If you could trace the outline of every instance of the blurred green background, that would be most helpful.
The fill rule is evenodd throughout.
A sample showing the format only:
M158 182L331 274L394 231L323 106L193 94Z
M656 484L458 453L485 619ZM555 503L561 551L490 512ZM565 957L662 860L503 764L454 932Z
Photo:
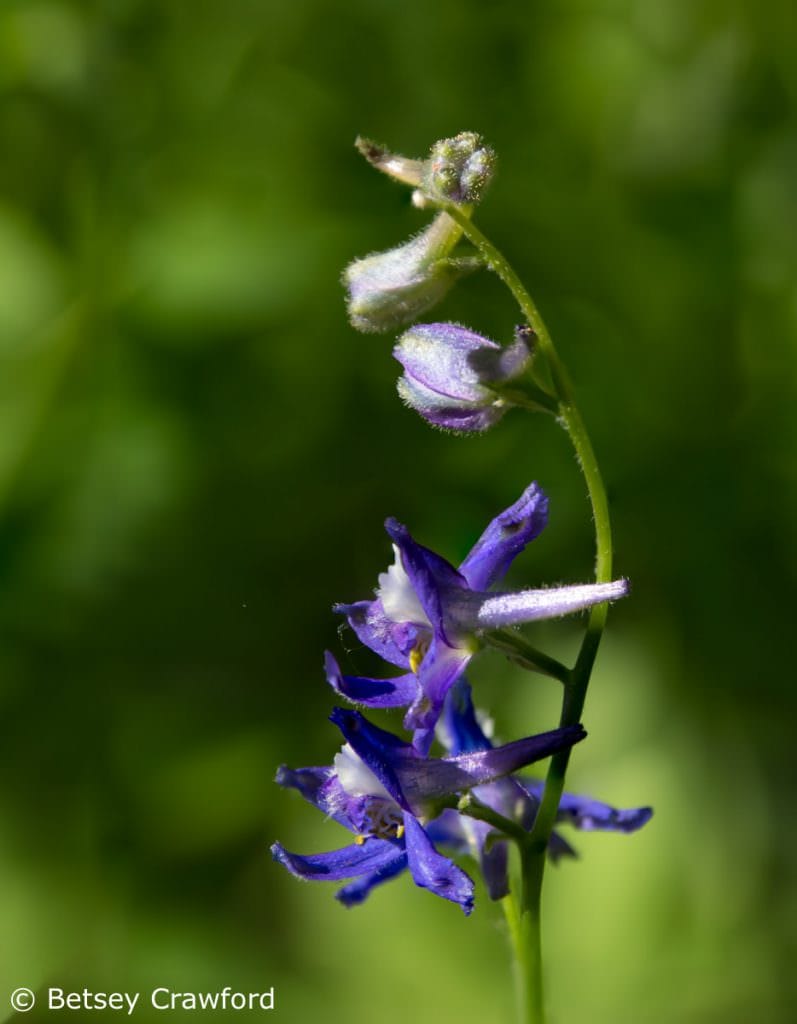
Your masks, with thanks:
M398 242L426 223L403 191L369 169L350 145L363 132L413 156L460 129L480 130L500 153L500 173L478 217L530 285L573 375L613 499L618 571L633 579L634 597L614 610L584 719L592 737L574 756L571 786L626 806L653 803L657 816L639 836L577 836L581 858L548 874L545 933L552 1022L790 1024L797 1014L793 659L797 499L797 15L792 0L536 0L532 3L226 0L2 0L0 18L0 1007L15 986L275 990L278 1018L287 1022L510 1021L513 1007L501 915L482 895L472 919L400 879L351 912L334 902L332 886L299 884L268 858L273 839L304 852L339 846L343 832L271 782L277 764L327 764L338 745L320 659L326 645L363 670L352 634L339 635L332 602L367 597L390 557L381 522L390 513L456 562L492 516L537 478L551 496L551 526L512 571L516 584L587 580L592 561L588 504L565 438L553 423L516 414L480 440L433 434L396 399L392 338L356 335L346 321L338 275L350 259ZM552 725L556 692L491 655L477 669L477 694L506 738ZM435 313L508 340L518 312L487 273L460 286ZM534 642L569 657L579 635L572 621L535 630Z

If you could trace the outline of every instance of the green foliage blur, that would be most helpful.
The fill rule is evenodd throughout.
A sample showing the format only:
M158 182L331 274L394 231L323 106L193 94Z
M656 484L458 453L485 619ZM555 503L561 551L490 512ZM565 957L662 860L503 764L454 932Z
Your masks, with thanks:
M533 2L329 0L2 0L0 25L0 1019L16 986L274 990L279 1020L332 1024L512 1020L513 1000L501 914L481 893L472 919L399 879L350 912L333 901L333 886L299 884L268 858L275 838L303 853L341 845L343 831L271 783L277 764L327 764L339 745L320 659L328 646L354 671L372 668L329 610L333 601L367 597L390 557L381 522L390 513L455 562L496 512L536 478L551 495L551 526L513 569L516 584L588 580L593 549L585 491L563 434L552 421L513 414L483 439L458 439L432 432L396 399L392 338L357 335L346 322L339 277L347 261L401 241L426 223L403 190L368 168L351 146L358 132L420 157L437 137L475 129L499 151L499 174L477 218L527 281L571 370L612 497L618 571L633 580L633 597L614 609L584 718L591 738L574 756L571 787L626 806L653 803L657 816L638 836L577 835L581 860L549 872L543 910L551 1020L622 1024L788 1024L797 1018L794 745L795 694L791 652L797 551L797 13L791 0L537 0ZM558 694L491 655L477 669L477 693L506 739L552 726ZM460 285L434 314L508 340L519 315L497 281L484 273ZM569 658L579 637L574 622L536 629L533 642Z

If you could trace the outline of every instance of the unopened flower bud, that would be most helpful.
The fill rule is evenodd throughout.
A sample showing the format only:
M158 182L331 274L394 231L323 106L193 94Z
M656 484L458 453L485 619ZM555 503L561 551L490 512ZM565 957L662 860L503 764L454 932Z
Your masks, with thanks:
M439 213L426 230L401 246L354 261L344 270L343 281L348 293L347 307L353 327L365 332L384 332L409 323L440 301L455 281L481 264L477 258L450 259L449 253L461 236L462 230L446 213Z
M422 191L432 199L440 199L457 204L467 205L479 202L494 173L496 157L492 149L483 145L481 136L472 132L464 132L451 138L438 141L432 148L422 183Z
M398 382L398 391L403 400L434 426L458 432L478 432L486 430L499 420L512 403L501 395L499 386L517 377L527 368L531 360L530 329L518 327L513 345L503 348L495 342L456 324L438 323L413 326L400 338L393 353L405 370Z

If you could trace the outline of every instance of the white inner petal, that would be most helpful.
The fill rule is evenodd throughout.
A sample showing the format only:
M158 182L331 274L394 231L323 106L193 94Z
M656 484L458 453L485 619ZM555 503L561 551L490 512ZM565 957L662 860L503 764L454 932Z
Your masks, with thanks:
M335 771L342 788L351 796L381 796L391 800L390 795L375 775L347 743L335 757L333 762Z
M395 623L411 623L431 627L431 623L426 615L403 565L400 552L397 546L393 545L395 560L386 572L379 574L377 596L381 602L386 616Z

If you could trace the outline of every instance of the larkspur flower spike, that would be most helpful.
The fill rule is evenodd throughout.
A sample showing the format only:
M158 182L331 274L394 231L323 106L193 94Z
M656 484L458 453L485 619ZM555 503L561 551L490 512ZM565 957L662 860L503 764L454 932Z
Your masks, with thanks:
M331 717L346 741L330 766L278 770L277 783L295 789L329 818L354 833L354 843L329 852L300 856L275 843L272 857L298 878L345 882L336 897L348 907L362 902L373 888L407 870L416 884L472 913L475 887L471 878L445 853L470 854L478 864L489 896L496 901L509 894L509 842L518 843L521 878L510 913L524 1020L545 1021L539 924L544 861L575 854L557 826L628 833L643 827L653 814L649 807L622 809L563 791L571 747L586 735L579 720L605 620L605 603L627 596L628 580L612 578L612 541L605 489L565 369L528 293L503 256L469 220L495 174L495 154L476 133L466 132L434 143L427 159L409 159L363 138L356 146L374 168L413 190L413 205L435 212L431 224L407 242L352 262L343 273L350 322L362 332L383 332L410 325L441 300L458 277L487 266L505 283L533 328L517 328L513 343L504 347L456 323L415 324L399 338L393 351L403 370L397 386L403 401L434 426L463 434L490 429L512 405L554 413L569 435L587 484L595 525L596 583L533 589L495 591L515 558L546 527L548 500L533 482L514 504L494 518L458 568L421 544L394 518L384 523L394 549L394 563L380 575L373 599L337 606L362 644L400 671L387 679L344 674L331 652L324 657L327 682L345 700L372 709L402 708L409 742L372 724L359 711L336 708ZM464 673L471 660L487 645L507 653L522 667L552 677L563 687L559 729L498 745L474 708ZM514 627L583 610L592 609L577 659L570 668L511 632ZM517 774L522 767L551 755L546 783ZM541 373L530 373L535 341L540 348ZM445 748L443 756L430 756L435 743ZM464 236L473 245L463 253L458 247Z
M534 335L529 328L517 327L513 344L503 348L495 342L456 324L438 323L416 325L402 335L394 348L394 356L405 369L397 384L400 397L433 426L460 433L482 432L495 424L514 403L500 392L502 387L521 375L530 364L532 355L530 342Z

